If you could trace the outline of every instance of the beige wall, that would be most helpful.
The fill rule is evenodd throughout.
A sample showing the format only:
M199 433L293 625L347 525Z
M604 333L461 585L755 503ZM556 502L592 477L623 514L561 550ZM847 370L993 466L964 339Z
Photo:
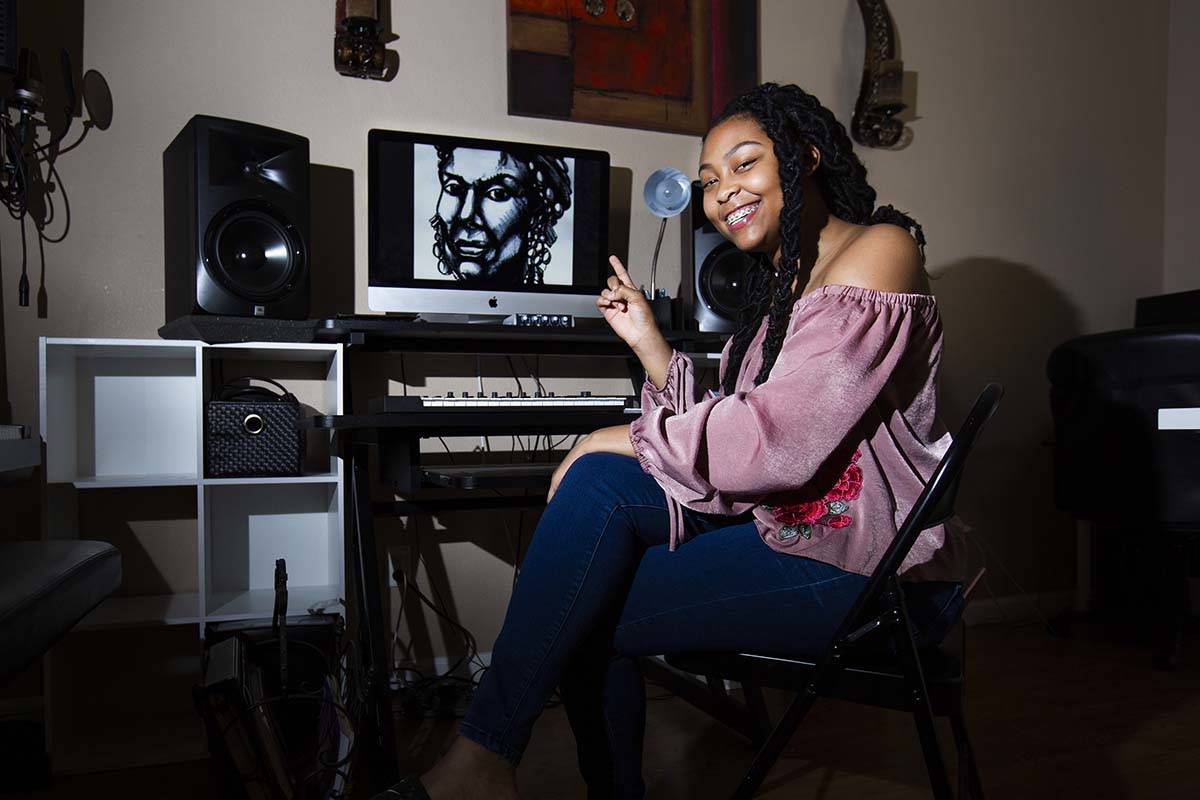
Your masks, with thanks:
M1197 91L1196 75L1200 73L1200 4L1190 0L1171 0L1167 54L1168 58L1164 245L1164 291L1171 292L1200 289L1200 197L1194 189L1200 182L1200 160L1197 156L1195 144L1200 127L1200 95Z
M962 513L987 549L998 594L1019 591L998 566L1002 564L1030 591L1069 587L1073 580L1071 527L1052 510L1044 361L1053 344L1075 334L1131 324L1134 298L1159 291L1162 283L1167 0L1133 4L1125 0L891 1L906 66L917 78L913 144L903 151L863 153L881 199L913 213L925 226L934 289L942 301L948 341L943 385L946 418L957 422L984 381L1000 380L1009 388L1004 408L981 448ZM479 0L392 3L400 76L389 84L338 77L331 66L331 3L326 0L91 1L85 11L85 63L106 75L114 96L115 122L60 162L76 216L69 239L47 251L51 317L43 321L15 305L15 227L1 220L9 375L14 417L35 419L35 340L38 335L151 337L163 320L161 150L193 113L248 119L309 136L312 161L353 171L354 251L344 267L356 271L358 309L365 310L365 133L370 127L401 128L548 142L609 150L614 164L631 170L635 191L653 169L668 164L693 172L699 142L694 137L513 117L506 115L504 3ZM857 90L863 47L861 22L853 0L762 0L762 77L802 83L847 120ZM509 575L505 562L470 543L480 519L460 519L443 554L459 611L486 647L495 630ZM644 273L656 222L634 201L631 238L635 275ZM662 261L671 286L678 277L678 244L669 236Z

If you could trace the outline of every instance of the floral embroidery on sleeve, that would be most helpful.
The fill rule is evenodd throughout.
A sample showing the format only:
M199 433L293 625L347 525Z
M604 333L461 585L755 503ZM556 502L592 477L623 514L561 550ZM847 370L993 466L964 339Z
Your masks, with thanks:
M860 495L863 483L863 471L856 463L860 458L862 453L856 449L846 470L833 487L822 499L779 507L765 506L781 526L777 536L780 541L789 541L799 536L807 539L811 538L814 526L819 525L834 529L844 528L853 521L847 513L850 503Z

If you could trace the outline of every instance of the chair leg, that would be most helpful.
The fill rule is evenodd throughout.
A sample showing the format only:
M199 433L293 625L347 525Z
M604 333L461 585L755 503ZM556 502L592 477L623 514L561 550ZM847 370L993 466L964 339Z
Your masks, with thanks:
M984 795L981 780L967 731L964 714L960 710L950 716L950 721L955 739L958 756L959 788L959 799L968 797L972 800L983 800Z
M1159 585L1160 602L1159 615L1160 619L1153 663L1156 669L1175 670L1181 662L1183 632L1186 625L1187 614L1189 569L1188 558L1190 549L1186 540L1180 537L1172 541L1164 548L1168 553L1166 573Z
M745 704L757 733L752 743L756 748L764 745L772 730L772 725L761 687L756 684L743 682L742 686Z
M778 759L787 743L804 717L814 704L817 696L813 683L796 696L786 710L778 723L767 738L766 742L756 755L742 782L732 796L733 800L750 800Z
M927 697L921 696L915 704L914 717L934 797L938 800L953 800L953 792L950 785L948 773L937 738L933 715L930 709Z
M913 638L903 594L895 577L891 581L890 594L894 601L895 624L893 638L898 648L912 694L913 702L913 712L934 796L938 800L952 800L953 796L945 763L937 739L935 724L918 652Z

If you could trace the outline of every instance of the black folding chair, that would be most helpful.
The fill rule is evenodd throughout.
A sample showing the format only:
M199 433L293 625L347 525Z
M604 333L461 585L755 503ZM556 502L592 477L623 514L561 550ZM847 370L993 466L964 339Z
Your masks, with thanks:
M747 800L757 790L818 695L913 712L934 795L938 799L954 797L934 727L934 715L950 717L959 758L959 797L983 798L982 786L968 738L964 713L965 677L965 631L959 619L956 632L940 645L919 651L897 571L921 532L951 518L965 462L983 426L996 410L1003 394L1002 386L990 383L980 394L960 430L858 598L841 623L825 652L812 660L751 653L707 653L667 655L666 662L680 671L707 677L707 700L692 690L691 697L762 746L733 798ZM778 723L771 729L760 687L798 691ZM735 709L733 700L722 695L723 679L741 682L747 700L744 706ZM863 640L871 640L883 645L864 653Z

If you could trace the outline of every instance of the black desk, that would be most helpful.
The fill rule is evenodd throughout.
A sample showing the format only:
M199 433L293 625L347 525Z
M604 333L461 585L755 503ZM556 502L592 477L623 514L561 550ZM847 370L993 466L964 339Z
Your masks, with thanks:
M635 415L607 408L553 410L490 408L477 411L447 410L313 417L304 427L334 431L350 477L348 505L353 527L351 559L359 608L359 636L374 702L374 730L362 740L371 744L371 774L381 786L395 779L395 748L388 683L390 672L377 559L374 520L375 514L406 515L451 510L490 509L543 504L543 497L498 497L415 500L408 495L430 485L422 480L419 439L432 436L533 434L556 435L590 432L598 428L631 422ZM362 351L601 356L627 358L635 392L642 382L641 368L623 341L606 328L553 330L511 326L427 323L389 318L354 317L318 321L316 339L346 343L349 352ZM681 332L668 335L668 340L680 351L710 352L721 349L726 335ZM382 480L404 499L381 503L372 502L367 467L370 447L376 447ZM529 487L526 475L513 488Z
M487 324L435 323L393 317L364 315L316 320L313 335L315 341L344 343L350 347L377 351L454 352L493 354L608 356L629 356L629 348L600 320L588 320L573 328L545 328ZM686 331L665 333L668 341L679 350L694 351L714 347L719 351L728 335Z

